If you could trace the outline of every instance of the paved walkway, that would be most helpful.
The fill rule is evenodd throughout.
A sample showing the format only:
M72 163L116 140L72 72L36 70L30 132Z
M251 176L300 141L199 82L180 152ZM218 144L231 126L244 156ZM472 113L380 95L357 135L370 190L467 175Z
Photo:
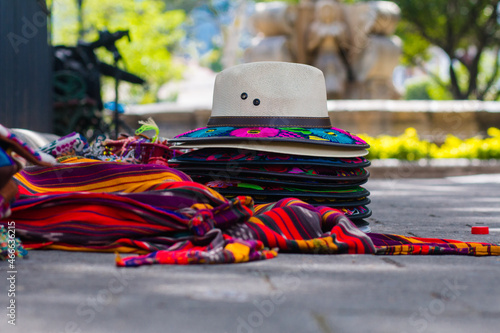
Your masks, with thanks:
M8 326L6 314L1 316L0 332L263 332L313 332L328 333L355 332L407 333L420 332L498 332L500 325L500 257L417 256L307 255L281 254L274 260L235 265L203 266L157 266L132 269L116 269L112 254L49 252L31 251L29 259L19 261L16 285L17 326ZM390 179L370 180L366 186L372 193L374 216L369 219L373 231L427 237L439 237L500 243L500 232L493 231L488 235L470 235L470 225L484 225L500 229L500 174L439 179ZM2 277L0 303L5 314L7 303L6 280ZM1 262L0 269L6 275L6 262Z

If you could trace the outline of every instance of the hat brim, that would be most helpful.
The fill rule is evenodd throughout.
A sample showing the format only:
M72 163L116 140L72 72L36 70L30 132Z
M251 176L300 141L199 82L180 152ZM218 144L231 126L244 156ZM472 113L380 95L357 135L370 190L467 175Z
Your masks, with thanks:
M276 153L306 156L328 157L349 158L366 156L369 152L365 149L355 150L344 147L340 147L316 145L310 143L294 142L266 142L235 141L231 142L220 142L198 143L181 143L170 148L175 149L211 148L237 148Z
M370 172L363 169L359 171L347 173L347 170L330 175L315 175L290 172L293 169L274 171L269 171L264 168L244 168L234 167L228 170L227 166L212 166L210 163L204 166L196 165L177 165L175 168L189 174L193 173L198 175L204 173L213 174L221 178L230 178L234 175L244 175L249 176L253 175L258 176L264 176L284 178L289 179L318 181L329 182L358 182L369 178ZM313 170L310 166L308 170Z
M367 205L351 205L344 203L338 205L333 201L328 200L328 198L323 198L303 197L299 199L313 206L320 207L324 206L329 207L335 208L340 210L351 220L358 220L370 217L372 213L371 209L367 207ZM253 196L254 202L257 205L266 204L277 201L276 198L270 198L264 195L263 196L257 195L259 196ZM228 198L233 198L237 195L230 195L226 194L225 196Z
M181 155L168 161L171 163L177 163L181 164L185 163L206 165L208 162L210 165L218 163L226 165L230 163L234 164L239 163L246 165L294 165L303 164L321 166L325 166L341 168L353 168L366 167L370 166L370 162L363 157L347 158L332 158L313 156L303 156L288 154L280 154L241 149L215 148L207 148L192 151Z
M348 181L339 183L331 183L315 181L299 181L292 179L285 179L276 177L264 176L253 177L249 176L241 175L242 176L230 177L232 181L252 182L259 185L291 186L292 187L316 189L323 189L325 188L335 190L333 189L338 189L351 188L356 186L360 186L366 183L367 179L359 181L352 182ZM204 175L195 173L196 174L191 173L190 175L194 181L204 184L213 180L215 178L208 176Z
M333 146L338 147L348 147L352 149L362 149L369 148L368 144L360 138L346 131L336 128L308 128L286 127L226 127L207 127L195 129L179 135L168 141L172 143L185 142L193 143L200 142L240 141L243 140L250 141L311 143L317 145Z
M285 198L290 197L307 197L328 199L334 201L340 201L365 200L370 193L365 189L361 189L356 192L349 192L339 193L334 191L321 193L309 192L305 192L302 190L294 188L289 188L281 190L268 190L270 189L259 190L235 188L220 188L209 183L205 184L205 186L209 187L224 195L226 194L235 195L247 195L252 196L257 195L265 195L269 197L281 197Z

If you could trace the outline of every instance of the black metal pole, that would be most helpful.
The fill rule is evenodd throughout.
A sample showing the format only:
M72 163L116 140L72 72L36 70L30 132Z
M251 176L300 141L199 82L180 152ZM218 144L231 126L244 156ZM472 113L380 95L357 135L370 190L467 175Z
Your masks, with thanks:
M115 73L115 96L114 115L115 135L115 139L117 139L119 134L119 114L118 109L119 91L119 87L120 73L119 69L118 64L119 57L115 55L114 59Z
M83 0L79 0L77 1L78 11L78 40L82 40L83 38L84 29L83 26Z

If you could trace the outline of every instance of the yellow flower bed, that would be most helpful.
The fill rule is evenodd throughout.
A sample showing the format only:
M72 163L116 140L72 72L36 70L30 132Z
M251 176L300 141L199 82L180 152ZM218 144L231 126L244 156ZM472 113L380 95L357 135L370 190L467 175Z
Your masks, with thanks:
M487 132L488 137L482 138L477 136L463 140L450 134L446 138L444 143L440 146L425 140L420 140L417 131L413 128L408 128L402 135L395 137L384 135L373 137L363 134L358 136L371 145L367 159L386 159L391 158L411 161L426 158L457 158L480 159L500 159L500 129L496 128L489 128Z

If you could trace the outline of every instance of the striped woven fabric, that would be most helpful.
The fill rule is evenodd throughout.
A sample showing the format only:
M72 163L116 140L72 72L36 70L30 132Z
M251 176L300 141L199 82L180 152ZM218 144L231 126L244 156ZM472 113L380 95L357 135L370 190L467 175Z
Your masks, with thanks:
M23 196L12 205L12 216L8 219L16 221L16 232L28 249L52 249L130 253L140 254L126 258L117 257L117 266L134 266L156 264L234 263L273 258L279 251L304 253L399 254L422 254L500 255L500 245L462 242L440 239L411 238L397 235L364 234L338 210L325 207L316 207L292 198L254 207L252 197L239 196L229 200L203 185L189 181L185 175L169 168L156 166L83 161L75 164L68 164L45 168L31 168L17 176ZM0 225L6 225L8 220L0 220Z
M496 244L483 243L479 242L466 242L455 240L435 238L408 237L399 235L370 233L370 237L377 248L377 254L386 255L439 255L444 254L467 255L477 256L500 255L500 246Z
M228 263L270 258L276 256L276 250L264 250L264 248L278 248L285 251L311 253L374 253L375 249L368 236L360 231L338 211L329 208L322 211L298 200L285 200L257 208L262 213L256 214L250 197L238 197L230 201L215 195L213 191L199 184L191 182L177 182L159 192L133 193L63 193L35 196L18 201L13 205L11 219L15 220L18 232L27 248L47 248L54 249L131 252L140 253L153 252L148 255L119 260L117 264L129 266L158 263L180 264L197 263ZM322 231L323 226L334 225L331 233Z
M39 167L33 167L27 168L16 174L14 178L19 184L19 194L24 195L33 195L51 192L76 192L80 191L97 192L142 192L152 190L160 190L168 182L191 181L190 177L180 171L161 165L139 165L115 162L104 162L95 160L70 158L63 161L66 162L49 168Z

